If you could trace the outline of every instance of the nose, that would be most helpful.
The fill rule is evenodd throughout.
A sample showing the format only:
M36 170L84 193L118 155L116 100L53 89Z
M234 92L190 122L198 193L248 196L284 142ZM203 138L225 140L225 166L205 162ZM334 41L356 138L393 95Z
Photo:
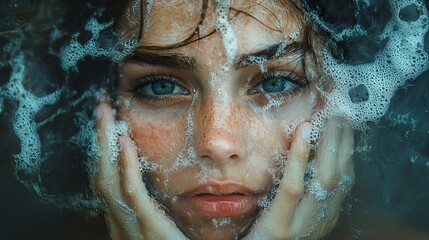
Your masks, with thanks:
M195 147L196 154L202 159L208 159L220 164L223 164L229 162L236 162L246 158L245 136L245 132L242 124L240 112L237 107L230 103L216 106L213 102L209 102L202 105L197 113L197 123Z

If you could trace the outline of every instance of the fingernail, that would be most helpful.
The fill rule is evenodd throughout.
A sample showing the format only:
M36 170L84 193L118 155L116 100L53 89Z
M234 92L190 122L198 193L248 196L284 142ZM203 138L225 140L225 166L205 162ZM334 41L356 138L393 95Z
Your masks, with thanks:
M309 142L311 139L311 125L309 123L305 123L305 124L303 128L301 134L302 134L301 138Z

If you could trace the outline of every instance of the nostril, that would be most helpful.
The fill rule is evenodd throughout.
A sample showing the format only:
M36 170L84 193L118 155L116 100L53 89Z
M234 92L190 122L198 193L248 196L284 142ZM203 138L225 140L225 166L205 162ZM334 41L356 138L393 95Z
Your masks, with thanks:
M230 159L233 160L238 160L239 158L240 157L236 154L234 154L230 156Z

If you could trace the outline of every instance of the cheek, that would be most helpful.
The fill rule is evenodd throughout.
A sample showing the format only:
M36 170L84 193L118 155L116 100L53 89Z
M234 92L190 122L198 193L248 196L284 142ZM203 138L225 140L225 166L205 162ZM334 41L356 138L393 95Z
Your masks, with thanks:
M292 137L296 129L301 123L305 122L309 122L315 117L314 113L318 112L323 106L323 101L319 95L315 92L310 90L303 94L304 95L299 96L289 103L274 113L272 118L276 123L283 131L286 134Z
M261 115L256 117L253 125L249 128L250 134L247 144L251 150L251 156L259 156L254 158L253 165L257 165L259 168L276 166L279 164L278 160L280 160L286 155L289 150L294 137L294 133L298 125L306 121L310 121L317 105L317 102L310 102L308 95L304 95L287 104L277 109L273 109L262 112ZM261 161L261 159L265 159L267 161Z
M177 134L176 128L172 127L167 127L162 124L153 122L140 122L137 124L131 124L132 134L136 143L140 150L140 154L149 158L150 161L157 162L166 158L171 158L175 151L175 149L179 148L178 139L175 139Z
M180 150L184 148L184 141L185 129L182 127L185 126L185 118L175 117L176 118L150 117L144 117L133 114L129 114L126 119L130 126L132 136L139 150L139 156L147 157L149 161L163 165L171 165L177 154Z
M266 119L265 121L261 121L256 124L255 125L252 131L250 131L250 135L248 139L247 146L249 146L251 159L253 160L252 164L259 169L263 169L267 170L277 165L278 161L281 157L281 156L285 155L289 148L291 139L285 132L284 127L280 121L274 121Z

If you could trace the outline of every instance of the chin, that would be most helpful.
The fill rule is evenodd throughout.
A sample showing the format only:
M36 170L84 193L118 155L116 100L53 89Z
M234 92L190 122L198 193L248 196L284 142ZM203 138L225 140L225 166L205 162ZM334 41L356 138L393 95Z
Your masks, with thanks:
M258 211L253 213L249 213L241 216L231 217L227 217L213 218L197 216L189 213L185 213L185 216L175 215L175 221L179 228L188 238L198 240L216 240L220 239L225 240L231 240L240 239L248 233L256 219L258 215Z

